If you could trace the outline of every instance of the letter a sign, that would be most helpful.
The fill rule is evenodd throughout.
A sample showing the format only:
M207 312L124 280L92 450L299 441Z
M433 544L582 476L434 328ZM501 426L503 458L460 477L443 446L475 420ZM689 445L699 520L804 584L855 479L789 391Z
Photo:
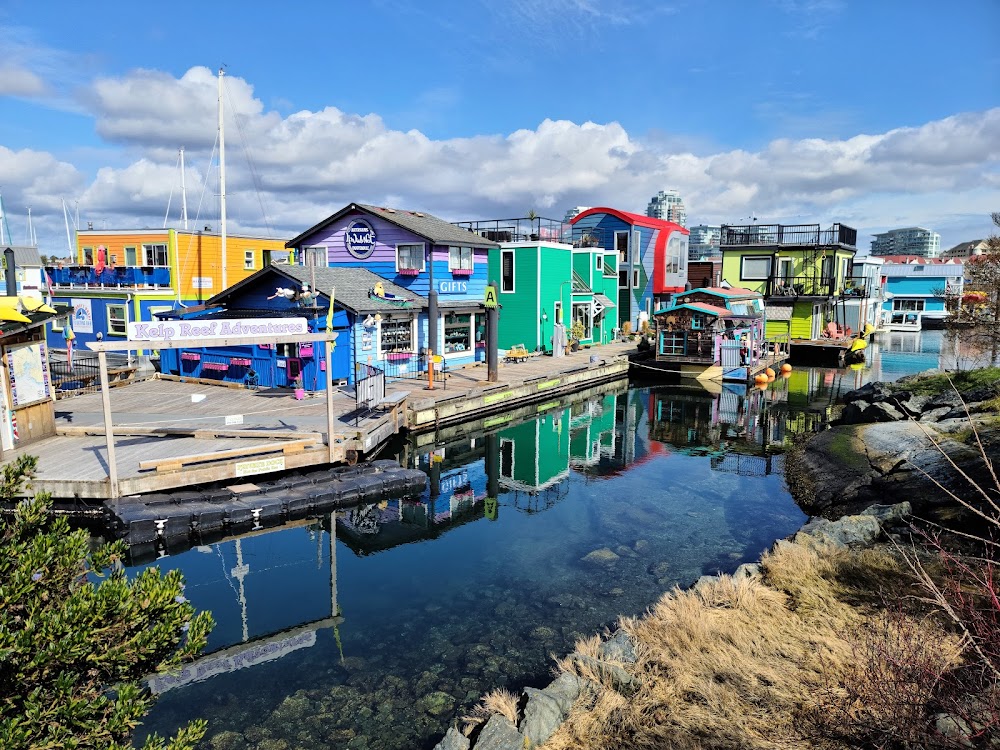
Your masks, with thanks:
M484 304L486 308L497 308L497 296L495 287L488 285L485 289L485 293Z

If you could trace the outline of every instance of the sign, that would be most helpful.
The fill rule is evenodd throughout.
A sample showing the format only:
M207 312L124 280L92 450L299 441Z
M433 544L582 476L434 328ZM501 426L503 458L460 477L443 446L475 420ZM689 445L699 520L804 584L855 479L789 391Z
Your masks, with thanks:
M362 351L371 351L373 347L373 338L371 330L362 330L361 343L361 347Z
M241 413L236 415L225 415L225 425L240 425L244 424L244 417Z
M235 476L239 477L265 473L276 472L285 470L285 460L283 456L240 462L235 464Z
M439 294L465 294L468 290L468 281L446 281L439 281L437 285Z
M376 234L374 228L366 221L362 219L356 219L347 226L344 237L345 247L352 256L359 259L366 259L374 252L376 241Z
M306 318L278 318L272 319L262 318L260 319L234 319L140 322L130 322L127 327L128 339L132 341L169 342L173 339L200 339L210 342L214 339L232 339L271 336L277 337L310 333Z
M484 304L486 308L497 308L497 297L496 288L491 285L487 285L485 289Z
M196 289L209 289L213 288L213 277L202 277L196 276L192 278L192 287Z
M88 299L74 299L69 300L74 309L72 323L73 330L77 333L94 333L93 326L92 300Z

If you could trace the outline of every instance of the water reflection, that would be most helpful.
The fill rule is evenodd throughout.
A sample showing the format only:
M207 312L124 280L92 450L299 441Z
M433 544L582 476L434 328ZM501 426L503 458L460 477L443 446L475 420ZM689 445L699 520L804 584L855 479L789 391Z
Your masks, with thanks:
M438 439L413 441L399 448L400 461L429 475L424 495L368 504L302 523L169 554L155 564L183 569L192 602L213 612L218 622L208 654L185 675L159 683L163 693L146 727L164 733L196 715L209 719L213 747L304 747L399 748L428 746L487 689L544 683L553 654L570 650L576 638L611 624L619 614L640 614L667 589L757 558L775 539L792 533L805 521L783 485L783 451L796 434L823 426L839 394L865 381L892 350L886 346L870 367L855 370L797 370L766 388L616 387L577 400L532 407L532 417L471 425Z

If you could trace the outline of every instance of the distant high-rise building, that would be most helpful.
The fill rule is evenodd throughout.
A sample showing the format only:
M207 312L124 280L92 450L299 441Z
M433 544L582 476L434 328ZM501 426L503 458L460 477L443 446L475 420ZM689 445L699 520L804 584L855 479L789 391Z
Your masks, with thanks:
M907 255L934 258L940 256L940 235L936 232L920 227L908 227L893 230L883 233L875 234L871 244L871 255L880 256Z
M589 209L591 207L583 206L576 206L566 211L563 221L565 223L570 223L572 219L581 213Z
M987 251L988 243L984 240L974 240L961 243L943 252L941 257L946 258L954 258L963 259L983 254Z
M721 257L720 241L721 235L721 227L717 225L697 225L690 227L689 248L689 259L696 260L704 258Z
M673 222L685 227L687 219L686 211L683 201L676 190L660 191L651 198L646 210L646 216Z

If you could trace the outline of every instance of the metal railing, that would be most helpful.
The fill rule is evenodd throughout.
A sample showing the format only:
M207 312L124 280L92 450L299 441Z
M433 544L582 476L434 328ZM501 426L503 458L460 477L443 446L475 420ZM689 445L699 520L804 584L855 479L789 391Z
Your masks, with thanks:
M383 369L387 380L418 380L427 378L428 362L429 358L427 352L399 351L387 352L383 361ZM442 361L435 366L435 383L440 378L442 388L446 388L447 380L447 360L442 357Z
M839 245L855 247L857 239L857 230L838 223L827 229L821 229L820 225L799 225L757 224L733 226L725 225L721 227L721 247L734 246L787 245L824 246Z
M715 350L716 346L715 337L709 332L702 333L697 331L683 330L679 331L663 331L659 332L656 354L658 358L682 357L686 359L699 359L709 363L715 360Z
M155 266L105 266L99 273L94 266L80 265L73 265L65 267L46 267L45 272L55 288L99 287L148 288L167 287L171 286L171 273L169 267Z
M772 277L768 280L765 295L769 297L831 296L836 295L836 278L816 275L814 276Z

